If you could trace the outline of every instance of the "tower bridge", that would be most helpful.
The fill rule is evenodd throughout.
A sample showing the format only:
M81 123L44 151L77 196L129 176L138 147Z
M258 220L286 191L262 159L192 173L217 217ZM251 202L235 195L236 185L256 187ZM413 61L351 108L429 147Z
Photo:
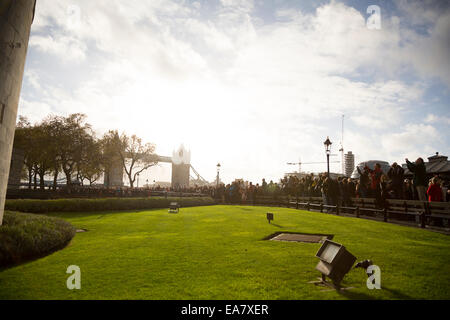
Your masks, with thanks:
M191 164L191 152L185 149L185 148L182 144L178 150L174 151L171 157L154 154L145 159L150 162L165 163L172 163L171 186L174 187L189 187L189 183L191 179L194 180L199 181L203 184L209 184L194 168ZM111 187L123 186L124 169L121 161L118 159L112 167L110 171L105 174L104 184ZM195 180L191 175L191 170L196 177Z

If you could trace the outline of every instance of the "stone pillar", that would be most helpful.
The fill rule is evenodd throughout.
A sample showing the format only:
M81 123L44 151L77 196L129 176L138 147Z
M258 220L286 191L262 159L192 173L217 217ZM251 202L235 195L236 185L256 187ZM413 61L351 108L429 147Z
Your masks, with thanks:
M1 0L0 5L0 225L2 224L4 211L5 198L8 180L15 128L17 117L17 112L19 99L21 88L30 32L36 1L34 0Z
M189 187L190 173L190 164L177 164L173 163L172 166L172 187L175 188L184 188Z
M123 178L124 174L124 170L123 165L121 159L117 159L112 161L112 165L110 169L105 173L104 180L104 186L109 187L123 187L124 185Z
M185 148L182 144L178 150L173 152L172 159L172 187L175 188L185 187L189 187L190 174L191 152L185 149Z

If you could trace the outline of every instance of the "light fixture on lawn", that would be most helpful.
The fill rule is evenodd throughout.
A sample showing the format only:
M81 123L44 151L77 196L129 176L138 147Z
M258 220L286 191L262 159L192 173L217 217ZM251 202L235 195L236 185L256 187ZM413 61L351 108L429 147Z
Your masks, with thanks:
M316 269L322 273L322 277L320 283L336 289L341 289L340 283L344 277L351 269L356 260L356 257L346 250L345 246L329 240L325 240L316 255L320 260L316 267ZM332 282L331 284L326 281L326 277L331 278Z

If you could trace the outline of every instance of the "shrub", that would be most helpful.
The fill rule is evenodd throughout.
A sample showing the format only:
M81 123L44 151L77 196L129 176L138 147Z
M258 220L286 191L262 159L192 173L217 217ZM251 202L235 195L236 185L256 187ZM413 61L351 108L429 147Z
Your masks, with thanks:
M170 202L176 201L183 207L202 206L215 204L215 201L209 197L187 197L183 198L171 197L167 198L161 197L153 197L149 198L113 198L91 199L68 199L46 200L38 200L10 199L6 200L5 209L7 210L34 213L67 212L89 212L102 211L125 210L168 208Z
M6 211L4 217L3 224L0 228L0 269L21 263L28 260L41 257L49 254L66 246L75 235L75 228L69 223L63 220L57 218L16 212L10 212Z

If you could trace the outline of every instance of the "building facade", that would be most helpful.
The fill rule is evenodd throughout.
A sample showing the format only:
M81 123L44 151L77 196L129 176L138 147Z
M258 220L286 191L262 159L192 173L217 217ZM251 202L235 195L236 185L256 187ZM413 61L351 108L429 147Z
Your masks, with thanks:
M11 161L13 142L17 116L17 112L21 88L30 33L31 25L33 20L36 0L2 0L0 3L0 225L2 224L4 211L4 207Z
M377 160L367 160L369 161L362 162L357 165L358 168L362 171L363 171L365 166L367 165L370 169L374 170L376 163L380 164L381 169L385 175L386 174L387 174L390 168L390 166L389 162L385 161ZM352 179L359 179L360 176L357 170L357 168L355 168L351 176Z
M345 169L344 173L346 177L351 177L352 174L355 168L355 155L351 152L353 151L347 151L349 152L344 155L344 169Z

